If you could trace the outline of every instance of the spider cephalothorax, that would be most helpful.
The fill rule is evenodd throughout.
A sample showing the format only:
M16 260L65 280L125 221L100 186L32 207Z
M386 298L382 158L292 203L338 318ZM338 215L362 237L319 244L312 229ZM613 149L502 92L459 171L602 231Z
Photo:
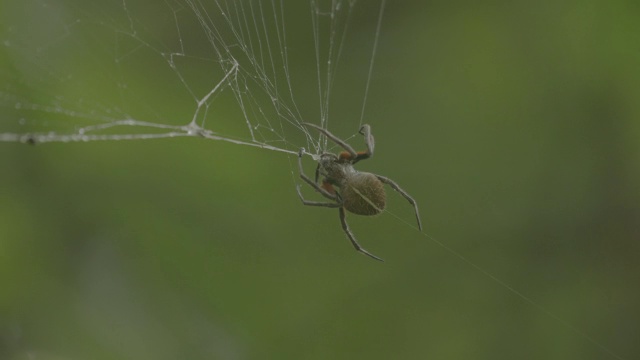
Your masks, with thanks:
M355 214L369 216L378 214L384 210L386 203L386 196L382 182L373 174L365 172L360 172L355 170L351 161L348 157L348 153L344 153L339 157L333 154L323 154L320 159L318 166L318 173L324 177L321 187L333 194L338 194L345 209ZM339 187L340 193L336 192L333 186Z
M417 204L413 198L389 178L371 173L357 171L353 166L356 162L372 157L374 148L374 139L371 134L369 125L363 125L358 133L364 135L367 151L357 152L348 144L326 130L313 124L304 123L303 125L315 128L330 139L339 145L345 150L338 155L327 153L320 155L314 181L304 174L301 160L305 150L300 148L299 157L299 163L300 177L317 191L334 202L325 202L309 201L303 198L298 185L297 191L304 205L321 206L333 208L339 208L341 222L343 229L352 243L356 250L378 260L383 260L364 249L360 246L351 232L346 221L345 209L355 214L368 216L380 214L384 209L386 204L386 195L384 189L384 184L388 185L398 192L414 206L416 216L419 228L422 229ZM321 175L323 179L321 184L317 184Z

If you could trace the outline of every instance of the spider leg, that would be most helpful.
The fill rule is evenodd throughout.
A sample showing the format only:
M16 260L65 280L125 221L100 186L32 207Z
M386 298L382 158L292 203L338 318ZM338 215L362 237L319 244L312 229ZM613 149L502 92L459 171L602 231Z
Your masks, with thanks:
M319 179L321 166L319 162L318 164L315 171L315 183L317 184Z
M344 231L348 237L354 247L357 251L362 253L376 260L384 262L384 260L372 254L360 246L355 237L351 231L346 220L346 215L344 207L340 207L339 210L341 224Z
M371 132L371 127L367 124L363 124L358 133L363 134L365 143L367 150L362 152L357 152L357 156L353 159L352 163L354 164L359 161L367 159L373 156L375 144L374 138Z
M301 187L299 184L296 186L296 190L301 200L304 205L313 206L326 207L331 208L335 208L342 207L341 203L334 202L334 203L329 202L325 202L311 201L305 199L302 194L300 188Z
M327 130L314 124L308 123L302 123L302 125L314 128L326 136L331 140L340 146L347 151L352 159L358 158L358 153L348 144L331 133Z
M394 190L399 193L408 201L413 205L419 229L422 231L422 226L418 208L417 202L405 191L394 181L386 177L379 175L374 174L380 181L390 186Z
M313 181L306 175L304 173L302 162L302 157L304 153L304 148L300 148L298 155L299 155L298 160L299 171L301 179L303 180L321 194L325 197L331 200L339 201L337 195L333 194L322 188L318 184Z

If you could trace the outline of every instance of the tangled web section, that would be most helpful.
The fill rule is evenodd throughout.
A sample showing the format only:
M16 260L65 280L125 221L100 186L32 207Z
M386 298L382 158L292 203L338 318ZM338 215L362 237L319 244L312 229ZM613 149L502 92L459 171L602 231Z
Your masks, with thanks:
M301 124L307 122L327 129L334 112L330 105L346 96L333 94L344 74L338 67L346 49L366 45L368 49L360 51L359 67L368 70L356 85L359 100L345 99L360 108L360 125L352 118L353 137L362 123L385 2L357 4L355 0L311 0L307 3L280 0L262 1L230 1L168 0L152 3L136 0L109 3L33 0L8 5L3 19L8 25L3 41L6 60L0 63L0 114L3 119L0 129L0 141L30 143L136 140L181 137L199 137L295 154L303 146L313 154L322 153L329 146L325 137Z

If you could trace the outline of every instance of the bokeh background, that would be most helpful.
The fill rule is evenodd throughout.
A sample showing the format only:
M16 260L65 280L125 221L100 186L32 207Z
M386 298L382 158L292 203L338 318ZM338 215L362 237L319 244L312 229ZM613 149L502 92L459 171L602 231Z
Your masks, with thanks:
M360 169L387 175L398 182L419 201L426 235L415 230L411 206L394 194L390 194L389 212L375 218L348 217L361 244L387 261L379 263L354 252L340 228L337 211L302 206L295 192L295 156L247 147L192 138L147 141L29 145L0 143L0 359L632 359L640 357L640 103L640 9L636 1L608 1L539 1L491 2L408 1L387 3L365 117L377 139L375 159L359 164ZM52 23L70 34L60 42L50 39L52 61L86 77L83 89L72 88L64 78L46 82L52 87L38 87L43 68L8 45L0 51L1 72L35 101L45 102L59 95L72 98L89 86L108 105L120 102L101 66L112 60L113 31L91 34L74 32L74 23ZM355 134L368 70L369 46L349 46L336 77L361 81L341 81L334 101L332 131L343 137ZM115 16L92 3L2 0L1 36L7 41L15 26L32 29L33 36L53 27L46 19L34 18L30 8L48 5L55 17L98 21ZM171 102L174 92L131 71L131 84L137 84L145 106L185 116L194 110ZM351 31L372 40L379 7L363 1L356 5L364 10L350 22ZM157 1L127 1L137 19L148 24L157 18ZM289 34L308 31L309 9L291 3ZM244 126L233 101L218 102L228 118L219 125L226 129ZM293 58L314 60L312 42L290 49ZM5 106L0 131L12 132L18 121ZM314 93L301 88L301 103L317 103ZM435 239L477 266L473 266L436 243ZM75 47L95 56L78 59ZM138 71L143 75L150 65L140 61Z

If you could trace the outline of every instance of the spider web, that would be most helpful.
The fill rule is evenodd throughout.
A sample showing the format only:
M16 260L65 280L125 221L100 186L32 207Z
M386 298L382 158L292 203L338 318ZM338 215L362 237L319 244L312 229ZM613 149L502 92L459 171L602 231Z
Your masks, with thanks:
M307 3L291 1L166 0L149 7L147 3L134 0L99 2L33 0L6 4L2 13L3 21L0 97L0 141L29 143L136 140L179 137L199 137L295 154L301 146L313 153L325 151L327 140L302 126L305 121L327 128L335 97L333 91L343 74L336 76L346 48L359 48L361 67L370 71L356 82L345 75L345 83L355 84L358 101L342 96L342 104L355 103L362 122L384 3L357 4L355 0L311 0ZM356 38L349 30L355 16L361 16L357 23L371 24ZM359 125L353 124L354 134Z
M328 129L338 114L360 114L347 125L355 134L363 122L385 0L374 3L351 0L267 1L234 1L164 0L149 7L147 2L132 0L93 2L66 0L26 0L4 3L1 13L0 47L0 141L33 144L53 142L77 142L139 140L181 137L197 137L294 154L303 146L313 154L324 152L329 145L324 137L302 125L306 121ZM438 240L423 233L427 237L519 297L609 353L598 341L547 310ZM340 64L348 54L349 60L361 66L360 77L341 70Z

